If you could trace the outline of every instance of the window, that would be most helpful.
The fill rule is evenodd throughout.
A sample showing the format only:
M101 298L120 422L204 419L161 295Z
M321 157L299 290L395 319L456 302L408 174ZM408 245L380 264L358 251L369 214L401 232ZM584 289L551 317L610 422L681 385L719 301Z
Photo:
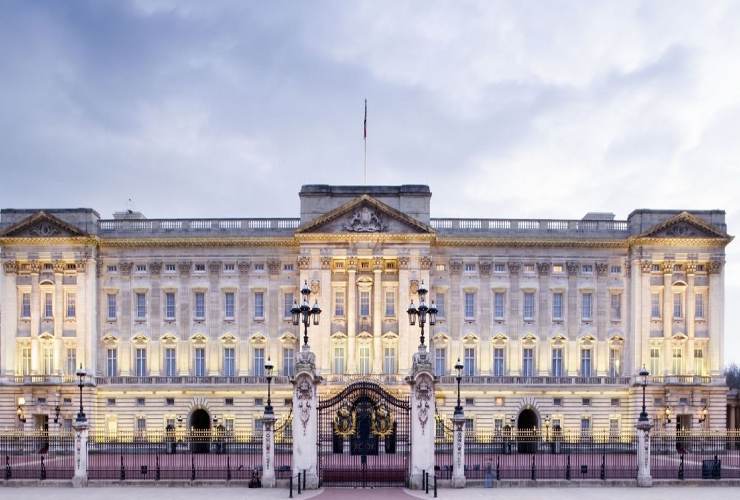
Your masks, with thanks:
M446 358L446 348L437 347L434 354L435 356L434 363L435 361L435 375L442 376L446 374L446 365L447 367Z
M254 266L254 270L257 271L264 271L264 263L255 263Z
M475 399L473 398L465 398L465 406L474 406L475 404Z
M107 406L115 406L116 404L116 399L114 398L107 398L106 403Z
M609 377L618 377L622 375L621 354L621 349L615 347L611 347L609 351Z
M227 406L234 406L234 398L225 398L224 401L224 405Z
M535 312L535 294L532 292L524 292L524 299L523 316L524 320L533 320Z
M522 376L526 377L530 377L534 376L534 348L524 348L522 352Z
M621 274L621 266L619 265L612 265L610 268L610 273L615 274Z
M235 365L235 347L224 347L223 352L223 376L228 377L234 377L236 372Z
M610 295L611 316L611 320L616 321L621 320L621 293L614 293Z
M334 357L333 372L336 374L344 374L345 370L345 353L344 346L336 345L334 348Z
M143 377L147 375L146 352L146 348L135 348L135 375L138 377Z
M499 320L503 320L505 311L505 296L504 292L494 292L494 319Z
M205 272L206 268L205 264L203 263L196 263L195 266L195 272Z
M294 302L294 295L292 292L288 292L283 295L284 300L283 303L284 307L283 312L283 318L292 318L292 312L291 312Z
M165 320L171 321L175 320L176 313L175 292L165 292Z
M172 347L167 347L164 352L165 376L169 377L173 377L177 376L176 355L176 348Z
M112 273L114 273L118 271L117 265L108 265L107 268L107 272Z
M336 290L334 296L334 315L341 318L345 316L345 298L344 291L340 290Z
M77 365L76 360L76 348L66 348L66 375L76 375L76 369Z
M233 320L235 316L235 292L225 292L224 297L224 315L225 319L229 320Z
M45 293L44 298L44 318L53 318L53 293Z
M224 266L224 271L227 272L231 272L235 271L235 264L233 263L225 263Z
M289 272L294 270L294 265L291 263L287 263L283 265L283 271L287 271Z
M465 292L464 297L464 307L465 319L471 320L475 318L475 292Z
M580 429L582 433L589 433L591 429L591 421L589 417L582 417L580 421Z
M385 317L395 317L395 292L388 289L385 293Z
M195 292L194 296L195 300L195 319L199 319L201 320L205 318L205 292Z
M526 273L530 274L535 272L535 265L532 263L525 263L527 264L523 264L522 269L524 273Z
M553 320L563 320L563 292L554 292L552 299L552 314Z
M654 376L660 374L660 349L656 347L650 348L650 374Z
M370 346L366 344L359 345L359 370L360 374L366 375L371 372L370 361Z
M582 406L591 406L592 402L591 398L582 398Z
M54 368L54 350L52 345L44 345L42 351L42 359L43 363L42 368L42 375L52 375Z
M194 349L194 376L199 377L204 377L206 374L206 349L203 347L198 347Z
M265 348L253 348L253 374L260 377L264 376L265 354Z
M695 298L695 314L694 312L695 319L704 319L705 315L704 310L705 310L704 293L696 293Z
M673 362L672 367L672 371L674 375L683 375L683 366L682 362L683 354L683 348L679 346L676 347L673 347L672 354L672 360Z
M146 264L137 264L136 267L136 272L146 272L147 268Z
M445 318L445 313L446 297L444 293L439 292L435 294L435 304L438 310L437 314L438 318Z
M117 300L116 294L107 294L107 312L108 320L115 320L117 316Z
M117 348L108 348L106 355L107 364L106 369L106 373L108 377L112 377L117 376L118 371L117 368Z
M613 407L620 407L621 405L621 400L618 398L611 398L610 405Z
M31 375L31 346L24 346L21 350L21 375Z
M563 265L561 264L553 264L552 267L552 272L556 274L560 274L563 273Z
M436 264L435 269L438 271L445 271L446 269L446 268L445 264Z
M135 294L136 304L136 317L138 320L142 320L146 319L146 294L139 292Z
M497 347L493 349L493 376L501 377L505 375L505 349L502 347Z
M294 348L290 347L290 348L287 347L282 349L283 359L282 367L283 371L282 375L292 377L295 372L295 363L294 361L295 357L295 353Z
M396 355L396 348L392 346L384 346L383 371L384 374L394 374L397 372Z
M702 348L694 348L694 370L695 374L701 376L705 375L704 362L704 352Z
M581 354L580 375L583 377L591 377L591 356L592 352L590 348L581 348Z
M165 272L169 272L168 273L177 271L176 270L176 265L172 263L168 263L170 264L165 264Z
M264 318L264 292L259 291L254 293L254 317L258 319Z
M583 321L588 321L592 320L593 315L592 314L592 304L593 294L589 292L582 294L582 308L581 312Z
M476 268L476 265L473 263L468 263L464 264L464 271L467 272L475 272Z
M557 377L563 377L563 347L554 347L552 350L552 376Z
M656 319L661 318L661 310L660 293L651 293L651 318Z
M175 399L173 398L166 398L165 401L165 405L168 406L174 406L175 404Z
M31 314L31 293L23 293L21 303L21 318L30 318Z
M234 418L224 418L224 427L227 433L233 433L234 429ZM232 401L232 406L233 404L233 399Z
M499 272L501 273L506 272L506 265L503 263L494 263L494 272Z
M466 347L464 350L464 376L474 376L476 373L476 349L473 347Z
M593 272L593 265L591 264L584 264L583 266L582 264L581 270L583 274L592 274Z
M560 407L562 406L562 398L553 398L553 406Z
M140 406L145 406L145 398L136 398L136 406L142 407Z
M683 318L683 302L681 293L673 293L673 314L674 318Z
M370 315L370 291L361 291L359 295L359 315L365 317Z

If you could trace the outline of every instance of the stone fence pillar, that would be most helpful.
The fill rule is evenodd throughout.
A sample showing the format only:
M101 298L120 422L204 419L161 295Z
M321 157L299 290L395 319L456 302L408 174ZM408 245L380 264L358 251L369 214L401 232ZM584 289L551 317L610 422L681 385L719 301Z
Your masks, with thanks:
M274 427L276 419L274 413L269 413L265 412L263 419L263 436L262 459L262 478L261 482L263 487L270 488L275 487L276 481L274 463Z
M411 447L410 486L414 489L422 489L425 474L434 475L435 459L435 400L434 387L435 379L428 351L421 346L419 351L414 354L412 371L407 380L410 386L411 416Z
M637 481L639 487L648 487L652 486L652 481L650 465L651 445L650 431L651 425L649 421L638 421L636 427L638 439L638 447L637 451L638 465L638 474Z
M293 475L305 474L305 489L317 489L319 484L317 456L318 408L318 387L322 378L316 373L315 356L305 344L298 355L296 362L296 375L293 380L294 389L293 400Z
M83 487L87 485L88 477L87 471L88 457L88 436L89 428L87 420L76 420L73 424L73 428L75 436L74 452L75 456L75 464L73 482L73 487Z
M453 416L453 469L451 481L452 488L464 488L466 484L465 470L464 466L465 462L465 418L464 413L460 413Z

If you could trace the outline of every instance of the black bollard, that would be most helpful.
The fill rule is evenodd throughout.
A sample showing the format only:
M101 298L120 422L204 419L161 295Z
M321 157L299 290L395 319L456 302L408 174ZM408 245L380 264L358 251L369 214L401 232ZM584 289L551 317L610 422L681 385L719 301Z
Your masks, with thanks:
M605 480L605 453L603 453L602 456L602 461L600 471L600 478L601 480Z
M302 488L305 492L306 486L306 470L303 470L303 481Z
M121 455L120 460L120 474L119 476L121 481L124 481L125 479L125 469L123 455Z
M422 471L422 490L423 492L426 488L426 471Z
M161 477L159 460L158 457L158 455L155 456L156 462L156 471L155 480L158 481L159 481Z
M289 498L293 498L293 478L292 473L289 479Z
M298 475L297 488L297 494L300 495L301 493L301 475L299 471Z
M41 457L40 467L41 465L41 474L40 478L41 480L45 480L46 478L46 470L43 454Z
M680 460L678 472L678 479L683 481L684 477L684 454L680 454Z
M566 480L570 480L571 478L571 467L570 454L567 455L566 472Z
M12 475L12 471L9 460L9 455L6 455L5 475L5 479L7 480L11 479Z
M532 480L536 480L536 475L535 460L535 456L533 453L532 457L531 470L531 478Z
M426 478L426 484L425 493L428 494L429 492L429 474L426 470L425 472Z
M434 480L434 498L437 498L437 477L435 473Z

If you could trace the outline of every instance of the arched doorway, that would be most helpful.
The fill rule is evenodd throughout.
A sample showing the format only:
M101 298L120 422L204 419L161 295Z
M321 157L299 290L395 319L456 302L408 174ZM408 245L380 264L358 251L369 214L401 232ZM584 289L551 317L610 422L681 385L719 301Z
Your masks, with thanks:
M199 408L192 411L189 421L189 425L191 433L191 453L208 453L210 449L210 437L211 419L209 414L205 409Z
M538 438L537 434L538 424L538 415L530 408L526 408L520 412L517 420L518 452L521 453L535 453L537 450L537 444Z

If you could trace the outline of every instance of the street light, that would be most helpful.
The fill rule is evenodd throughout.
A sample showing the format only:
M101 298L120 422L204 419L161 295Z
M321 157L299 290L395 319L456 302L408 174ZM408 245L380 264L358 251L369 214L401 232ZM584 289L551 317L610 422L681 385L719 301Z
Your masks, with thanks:
M648 415L646 409L646 389L649 373L644 365L639 373L642 389L642 410L639 416L639 421L644 422L648 422Z
M463 415L463 408L461 404L460 387L461 382L462 378L463 366L459 358L458 359L456 364L454 367L456 371L457 391L457 405L455 406L454 413L455 416L459 416Z
M273 369L274 367L271 362L269 356L264 368L267 381L267 404L264 409L264 414L269 415L273 414L273 408L271 404L271 381L273 377Z
M549 415L545 415L544 421L545 429L545 440L549 442L549 432L550 428L551 420Z
M79 382L78 384L80 396L79 401L79 411L76 418L76 422L86 422L86 417L83 408L83 394L84 378L86 374L80 363L80 367L76 374L79 378Z
M292 321L294 326L298 326L301 322L304 326L304 348L308 350L308 328L313 317L313 325L318 326L321 310L316 299L312 308L309 304L309 298L311 291L306 280L303 287L300 292L303 298L300 307L295 300L291 311Z
M25 414L24 407L26 403L25 398L21 396L21 397L18 398L18 404L16 413L17 415L18 420L22 423L26 423L26 419Z
M426 306L426 297L428 290L424 287L424 283L422 279L421 285L418 287L417 292L419 300L419 306L415 307L413 300L411 302L407 311L409 318L409 322L410 326L414 326L418 317L418 319L420 330L420 349L425 349L424 334L424 327L428 317L429 325L433 327L436 323L436 316L438 311L433 300L430 306Z

